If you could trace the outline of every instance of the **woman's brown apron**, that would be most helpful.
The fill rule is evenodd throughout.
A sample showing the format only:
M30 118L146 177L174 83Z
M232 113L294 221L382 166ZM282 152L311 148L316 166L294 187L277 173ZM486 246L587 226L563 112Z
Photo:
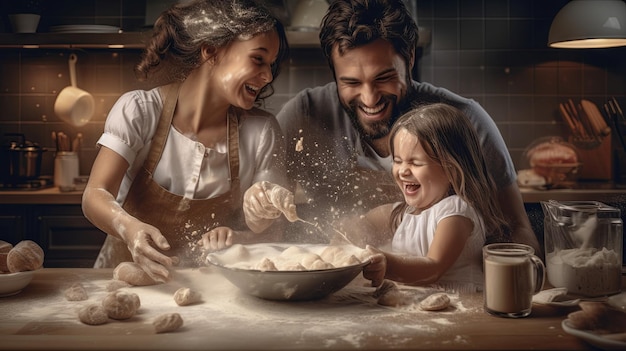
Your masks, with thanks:
M234 227L243 223L240 204L239 155L239 138L238 117L230 110L228 114L228 134L227 138L229 159L230 183L230 191L211 199L189 199L174 194L163 188L152 179L152 175L161 157L170 129L179 92L180 83L168 86L161 116L147 158L132 183L122 208L134 217L159 229L169 242L171 249L162 253L171 256L179 256L181 266L197 266L201 264L202 250L198 243L204 233L218 226L227 226ZM133 260L126 244L115 236L107 235L94 268L114 268L121 262Z

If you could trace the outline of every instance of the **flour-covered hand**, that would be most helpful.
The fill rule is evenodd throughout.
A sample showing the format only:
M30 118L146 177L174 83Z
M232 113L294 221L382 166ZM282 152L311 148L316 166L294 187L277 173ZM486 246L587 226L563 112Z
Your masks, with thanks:
M168 268L177 263L178 259L175 257L168 257L157 250L157 248L161 250L169 250L170 246L167 240L156 227L137 220L132 220L121 234L135 262L155 280L161 282L167 281L169 277L169 272Z
M380 286L383 282L385 278L387 263L386 257L384 253L378 249L368 245L366 247L367 252L364 256L369 262L363 269L363 277L371 281L371 286L376 287Z
M287 189L278 185L265 181L261 181L252 185L244 194L243 207L247 225L255 232L259 232L265 229L275 219L284 214L287 219L292 222L298 219L293 193Z

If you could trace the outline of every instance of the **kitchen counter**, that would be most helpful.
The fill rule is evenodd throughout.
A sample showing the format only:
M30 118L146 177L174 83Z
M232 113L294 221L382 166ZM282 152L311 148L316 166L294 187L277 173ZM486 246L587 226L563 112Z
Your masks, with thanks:
M550 189L546 190L542 189L520 187L521 194L525 203L536 203L549 200L564 201L585 201L590 200L611 203L615 203L626 202L626 185L616 185L612 183L604 182L580 182L570 189Z
M51 187L37 190L0 190L0 204L81 204L82 198L82 191L77 191L61 192L58 187Z
M243 293L210 268L180 269L173 272L173 278L169 283L155 286L122 288L138 294L142 303L137 315L126 321L109 320L107 324L96 326L85 325L78 321L76 309L90 303L99 303L106 294L106 286L112 277L111 269L45 268L35 272L33 281L18 295L0 298L0 350L50 349L65 350L189 350L230 349L242 350L277 349L301 350L386 349L454 349L507 350L511 349L572 350L592 349L585 342L564 332L560 324L576 307L557 307L534 305L532 315L521 319L505 319L484 313L482 295L478 293L450 293L452 304L447 310L436 312L421 311L415 304L395 308L379 306L372 297L373 288L366 286L366 281L360 276L342 290L322 300L299 302L282 302L262 300ZM156 334L151 323L159 314L178 312L184 320L184 326L175 332ZM204 301L195 305L179 306L172 300L173 293L182 286L201 291ZM89 295L88 301L66 301L63 291L76 281L84 285ZM434 291L426 288L408 287L402 291L424 297Z

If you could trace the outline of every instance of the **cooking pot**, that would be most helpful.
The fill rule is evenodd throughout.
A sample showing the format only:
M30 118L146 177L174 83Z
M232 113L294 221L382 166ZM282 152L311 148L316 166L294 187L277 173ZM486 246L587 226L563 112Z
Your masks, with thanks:
M24 134L16 133L6 133L4 136L4 142L0 155L0 165L2 165L2 182L17 182L25 180L35 179L39 177L41 169L42 155L47 149L41 147L37 144L26 140Z
M79 127L88 123L91 119L94 113L95 107L95 102L93 96L88 92L77 87L76 79L75 66L78 57L74 54L70 54L69 61L69 65L71 86L65 87L58 95L54 105L55 114L64 121L74 126Z

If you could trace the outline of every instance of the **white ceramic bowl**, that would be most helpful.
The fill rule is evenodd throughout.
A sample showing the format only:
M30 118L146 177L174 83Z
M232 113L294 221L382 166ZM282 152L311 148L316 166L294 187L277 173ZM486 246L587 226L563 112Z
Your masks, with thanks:
M11 296L17 294L23 290L31 281L33 277L34 271L23 271L25 272L9 273L0 274L0 297Z

